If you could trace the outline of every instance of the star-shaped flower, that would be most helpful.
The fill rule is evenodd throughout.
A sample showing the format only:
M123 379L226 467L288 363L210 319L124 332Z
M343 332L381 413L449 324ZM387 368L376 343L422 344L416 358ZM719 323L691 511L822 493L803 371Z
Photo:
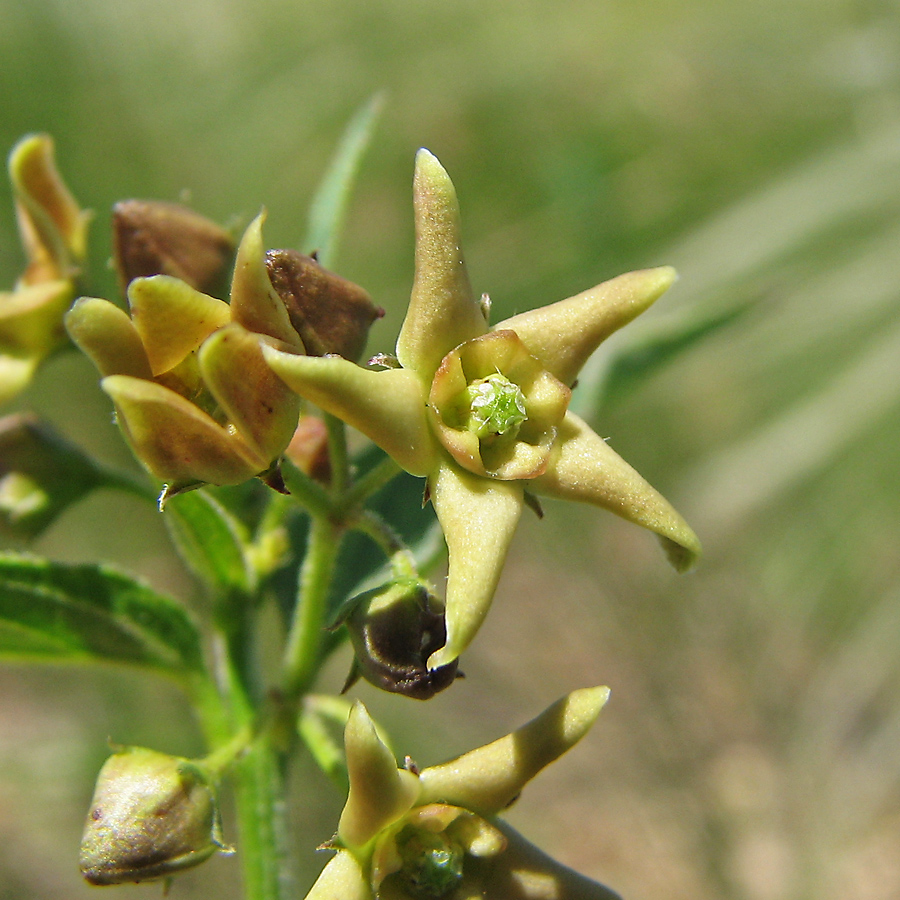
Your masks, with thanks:
M272 370L296 392L365 433L411 474L428 477L428 489L449 549L449 571L446 596L447 644L428 659L430 669L450 663L468 646L489 609L504 560L528 493L597 504L659 534L675 568L689 569L701 549L695 534L673 507L568 407L572 385L587 359L604 339L646 309L673 283L675 272L667 267L628 273L563 301L488 326L486 305L473 295L462 256L458 204L451 180L435 157L423 149L417 154L414 190L416 233L415 276L410 305L395 348L399 367L374 372L337 357L310 358L264 346L263 351Z
M418 771L413 767L397 768L393 755L379 737L363 704L354 705L344 734L350 789L333 844L339 852L327 865L305 900L523 900L544 897L560 900L619 900L615 893L552 860L495 816L510 804L537 773L580 740L595 721L609 694L605 687L576 690L517 731L441 765Z

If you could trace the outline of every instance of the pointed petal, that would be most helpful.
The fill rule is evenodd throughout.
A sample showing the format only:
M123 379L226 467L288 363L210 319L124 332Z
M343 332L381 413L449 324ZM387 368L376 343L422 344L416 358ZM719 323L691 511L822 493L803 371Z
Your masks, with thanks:
M290 442L298 423L301 400L267 365L262 352L259 336L248 332L241 325L233 324L220 329L205 341L199 352L199 365L205 383L232 424L262 458L272 461L282 453Z
M420 774L422 804L439 800L490 816L505 808L538 772L577 743L592 726L609 695L608 687L596 687L577 690L556 702L530 722L505 737L467 753L445 764L424 769Z
M303 352L303 345L299 335L293 327L284 304L272 285L266 268L265 251L262 236L262 225L266 217L264 212L259 214L247 228L238 248L231 290L231 309L233 319L249 331L267 335L283 342L291 348Z
M29 258L29 265L22 280L25 285L72 276L85 256L89 213L83 212L62 179L55 165L53 140L46 134L36 134L23 138L13 149L9 158L9 172L15 196L17 214L22 241Z
M14 352L32 353L42 356L47 354L64 340L63 317L74 297L71 282L64 280L42 282L29 286L21 286L12 292L0 294L0 345Z
M359 430L380 446L407 471L414 475L425 476L434 467L437 450L426 419L426 392L421 382L410 372L400 369L377 371L368 370L340 357L311 357L288 353L263 345L263 352L269 367L296 393Z
M530 482L529 489L536 493L558 498L589 503L605 508L659 535L671 563L679 571L686 571L693 566L701 552L699 540L686 522L666 500L579 417L569 411L560 429L557 454L551 461L545 474Z
M477 895L485 900L536 900L540 898L552 898L556 900L621 900L620 896L609 888L582 875L554 860L529 842L504 821L496 822L507 841L506 851L489 861L486 874L480 884L483 893Z
M359 865L351 854L345 851L338 851L337 855L330 860L304 900L374 900L373 894Z
M65 326L73 342L92 360L103 376L119 374L145 379L152 378L150 365L139 334L128 314L110 302L100 298L82 297L77 300L65 317Z
M562 382L571 385L588 358L603 340L644 311L670 287L676 278L675 270L669 266L627 273L568 299L517 315L497 324L493 330L511 329L516 332L532 354L540 360L546 368Z
M397 342L397 356L402 365L429 382L445 354L460 343L485 333L487 326L479 304L472 292L461 251L459 209L455 190L445 170L433 155L423 149L417 153L414 181L414 201L416 234L415 257L415 275L409 308Z
M102 380L101 386L116 405L119 421L136 455L155 476L175 487L202 482L221 485L242 483L268 467L268 460L254 459L252 452L238 435L230 433L205 413L178 394L156 383L122 375L113 375Z
M361 848L383 829L407 813L416 803L420 789L418 777L411 772L397 768L393 754L381 740L364 705L357 701L351 711L345 731L345 745L350 786L348 798L340 818L337 836L347 848Z
M129 286L128 295L132 320L141 338L154 376L172 369L199 346L213 331L231 322L231 313L227 303L199 292L179 279L164 275L133 279Z
M431 655L427 662L428 669L436 669L452 662L464 651L474 637L489 609L499 580L505 558L523 507L523 485L515 481L495 481L466 472L449 461L441 464L436 475L430 479L431 497L449 550L449 570L446 593L446 612L447 640L445 646Z

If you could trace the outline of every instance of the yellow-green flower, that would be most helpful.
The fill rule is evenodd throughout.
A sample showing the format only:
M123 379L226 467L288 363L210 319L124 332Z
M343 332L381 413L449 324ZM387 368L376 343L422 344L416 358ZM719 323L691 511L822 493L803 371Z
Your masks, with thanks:
M675 272L667 267L628 273L568 299L488 326L487 304L475 298L462 260L458 204L453 185L436 158L423 149L417 156L414 189L416 232L415 276L410 305L396 345L397 367L375 372L334 357L316 359L273 348L263 348L268 364L293 390L367 434L412 475L424 476L450 551L446 601L447 643L428 660L430 669L450 663L468 646L487 612L527 493L593 503L658 533L676 569L689 569L701 549L695 534L671 505L568 408L571 387L585 361L605 338L650 306L673 283Z
M379 737L363 704L354 705L344 734L350 789L332 846L339 849L307 896L307 900L524 900L531 897L558 900L617 900L615 893L550 859L495 816L519 795L526 784L545 766L576 744L592 726L608 696L607 688L576 690L517 731L446 763L419 771L414 767L398 768L390 751Z
M96 298L80 298L65 318L71 339L92 359L103 376L101 386L115 404L118 421L137 457L154 476L167 483L168 495L202 483L237 484L268 470L288 445L298 421L300 401L266 366L260 345L303 353L303 345L268 278L265 265L260 216L248 227L238 250L229 304L198 291L177 278L164 275L133 279L127 287L131 316L108 301Z
M31 135L18 142L9 156L9 168L20 234L27 258L26 268L12 291L0 291L0 403L10 399L26 387L40 362L66 341L62 318L74 299L74 281L84 261L89 214L81 210L56 169L51 137L45 135Z

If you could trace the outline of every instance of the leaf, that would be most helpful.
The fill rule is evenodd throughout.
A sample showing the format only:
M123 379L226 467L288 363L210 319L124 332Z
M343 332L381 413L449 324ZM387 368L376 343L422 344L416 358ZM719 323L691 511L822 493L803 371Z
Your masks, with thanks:
M643 381L680 355L694 348L705 339L737 321L750 307L750 303L745 301L725 309L703 310L677 323L669 323L653 332L645 333L642 338L620 346L616 352L604 356L602 349L582 370L570 407L576 413L590 420L595 418L601 407L611 399L633 390Z
M15 538L30 540L40 535L70 506L97 488L118 488L153 501L154 493L143 483L102 466L81 449L64 438L47 423L32 414L22 413L0 418L0 530Z
M174 544L182 558L191 571L217 594L224 595L232 593L251 594L255 588L255 573L248 559L246 533L241 523L204 488L171 497L166 504L164 517Z
M298 732L319 767L337 786L345 795L349 789L349 782L342 735L348 719L351 706L350 701L337 697L313 694L305 696L298 720Z
M332 266L336 254L338 241L355 179L384 105L384 94L379 92L357 111L348 124L329 166L310 207L305 245L311 252L315 252L317 260L325 267Z
M0 658L49 662L102 662L135 665L178 675L204 671L200 633L182 605L132 577L101 564L67 565L18 554L0 554Z

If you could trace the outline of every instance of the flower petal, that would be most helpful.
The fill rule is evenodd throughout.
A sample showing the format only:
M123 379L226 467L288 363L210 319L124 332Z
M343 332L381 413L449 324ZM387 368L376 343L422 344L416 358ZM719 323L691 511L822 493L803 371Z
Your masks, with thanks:
M291 324L286 308L271 282L266 268L265 253L262 237L262 225L266 217L264 212L258 215L247 228L238 248L231 290L231 308L233 319L249 331L274 337L294 349L303 352L304 348L300 337Z
M103 376L121 374L150 380L152 376L149 362L140 337L131 319L123 310L106 300L98 298L82 297L77 300L65 317L65 326L73 342L90 357Z
M596 687L577 690L556 702L533 720L505 737L469 752L445 764L426 768L420 774L422 789L420 804L441 801L466 808L483 815L494 815L507 806L539 771L568 750L584 736L593 724L609 695L608 687Z
M483 900L622 900L618 894L599 883L591 880L558 862L533 845L506 823L501 821L496 823L507 840L507 850L488 861L484 878L481 883Z
M237 323L218 330L203 343L198 356L201 373L205 383L232 424L262 458L272 461L282 453L290 442L298 423L301 400L267 365L262 353L259 336L251 333Z
M494 481L468 473L449 461L441 464L436 474L430 479L431 497L449 550L449 571L446 592L447 641L444 647L432 654L427 663L430 669L436 669L451 662L461 654L472 640L490 608L506 555L521 513L524 501L522 484L514 481Z
M63 280L41 282L30 286L21 286L11 293L3 292L0 296L0 346L13 352L32 353L43 357L64 341L63 316L74 298L71 282Z
M409 307L397 343L397 356L401 364L429 382L443 357L458 344L485 333L487 326L479 303L473 295L461 251L459 209L455 190L449 176L435 157L422 148L417 154L414 182L414 202L416 235L415 254L415 275Z
M380 446L402 467L413 475L424 476L433 469L437 451L426 418L426 395L424 386L411 372L400 369L377 371L368 370L337 356L312 357L282 352L263 344L263 352L269 367L296 393L359 430Z
M338 838L347 848L361 848L383 829L407 813L416 803L420 789L418 777L411 772L397 767L393 755L380 738L364 705L357 701L352 708L345 731L345 744L350 787L347 801L341 815L338 830Z
M511 329L516 332L531 353L541 361L546 368L562 382L571 385L586 361L601 342L645 310L669 288L676 278L675 270L669 266L627 273L565 300L517 315L497 324L493 330Z
M142 340L154 376L170 370L201 345L208 336L231 321L231 314L228 304L198 291L179 279L164 275L134 279L127 288L132 320Z
M101 380L101 387L113 400L117 409L119 421L136 455L155 476L176 488L203 482L221 485L242 483L268 467L269 461L254 457L253 452L237 434L229 432L205 413L178 394L156 383L123 375L113 375Z
M304 900L375 900L370 887L359 865L351 854L345 851L338 851L337 855L330 860Z
M686 571L693 566L701 552L699 540L686 522L666 500L579 417L569 411L561 425L556 454L544 474L530 483L530 488L536 493L558 498L590 503L607 509L660 535L671 564L679 571Z
M23 285L69 277L76 272L86 253L87 229L91 214L82 211L62 179L55 165L53 140L47 135L37 134L23 138L13 149L9 158L9 172L15 196L17 215L22 241L30 261L22 280Z

